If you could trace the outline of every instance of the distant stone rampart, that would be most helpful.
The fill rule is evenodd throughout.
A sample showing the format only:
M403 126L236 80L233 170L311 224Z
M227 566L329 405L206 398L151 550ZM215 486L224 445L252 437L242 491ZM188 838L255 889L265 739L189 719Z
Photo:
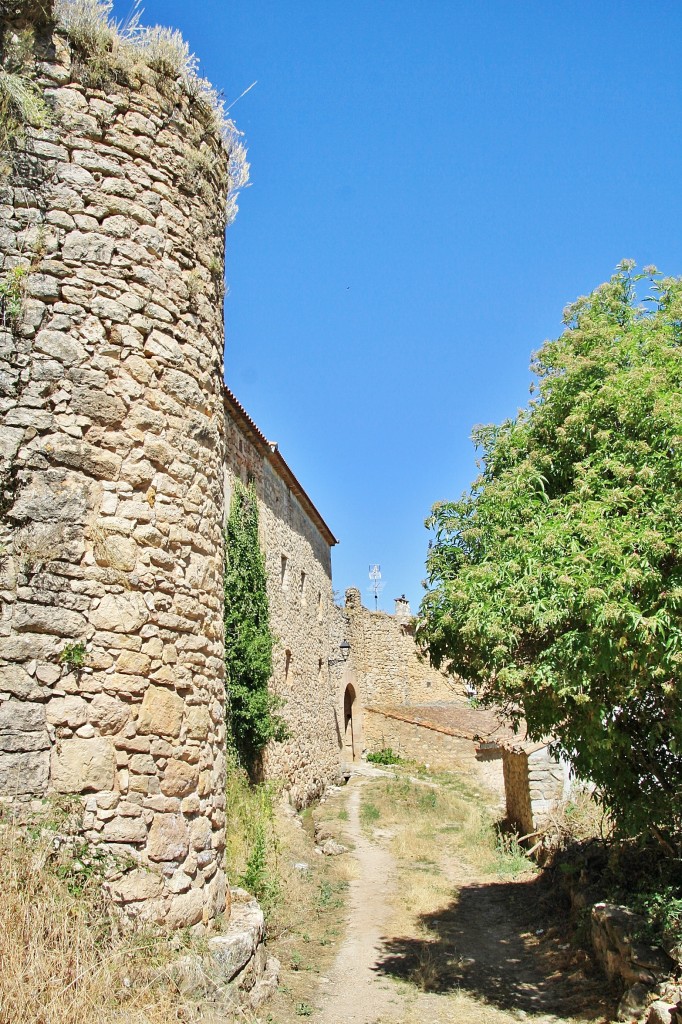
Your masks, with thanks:
M84 794L86 836L134 854L141 868L116 883L114 895L132 914L178 927L209 921L225 910L224 843L224 706L222 610L223 438L223 350L222 293L228 156L208 109L178 81L139 62L126 74L88 67L88 62L47 19L27 18L25 4L2 21L2 56L22 44L20 75L36 83L50 111L43 127L24 126L0 182L0 377L2 521L0 528L0 792L4 799L29 799L50 792Z
M402 705L418 705L461 698L465 692L462 682L432 667L427 656L422 656L416 644L412 616L400 614L404 603L401 598L397 603L399 614L390 615L382 611L372 611L364 607L358 590L351 588L346 593L344 616L351 649L352 668L364 706L391 707ZM368 718L364 722L364 739L369 742L374 736L374 727L379 725Z

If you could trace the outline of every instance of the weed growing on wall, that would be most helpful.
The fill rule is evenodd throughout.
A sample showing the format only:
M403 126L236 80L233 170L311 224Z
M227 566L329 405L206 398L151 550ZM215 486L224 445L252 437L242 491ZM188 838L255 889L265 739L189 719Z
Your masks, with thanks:
M24 266L17 266L4 273L0 279L0 321L3 328L7 327L14 328L22 316L25 285L25 280L28 272ZM2 117L0 100L0 122ZM0 133L4 130L0 127Z
M32 55L33 34L31 28L8 34L2 41L2 65L0 69L0 152L7 153L23 134L26 127L42 127L49 122L49 110L39 90L26 72Z
M237 211L236 195L248 184L249 167L241 134L227 115L223 98L209 82L200 76L198 59L190 50L179 31L159 26L142 25L139 0L133 4L132 13L124 22L113 19L113 0L55 0L54 13L59 27L66 32L83 59L82 75L94 86L104 87L107 82L126 81L133 85L142 64L158 73L158 88L166 90L178 85L185 91L199 114L203 113L209 124L221 137L229 158L228 171L227 222L231 222Z
M272 658L273 636L271 631L264 559L258 540L258 508L254 485L245 486L237 480L232 498L226 532L226 557L224 587L225 599L225 652L228 722L229 731L236 750L245 766L252 769L259 755L269 740L283 740L286 736L285 723L278 714L280 700L267 689L273 666Z
M81 668L85 665L86 651L85 644L81 642L66 643L59 656L59 663L67 667L71 670L77 670Z

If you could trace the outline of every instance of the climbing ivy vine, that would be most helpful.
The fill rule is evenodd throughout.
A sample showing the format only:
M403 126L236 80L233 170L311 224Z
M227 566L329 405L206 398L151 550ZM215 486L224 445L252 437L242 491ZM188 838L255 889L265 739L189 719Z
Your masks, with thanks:
M232 497L226 531L226 558L224 584L225 604L225 659L229 734L240 758L247 768L252 768L269 739L286 739L286 725L278 713L282 701L267 688L273 669L272 651L274 639L271 631L264 559L258 540L258 504L254 486L237 481Z

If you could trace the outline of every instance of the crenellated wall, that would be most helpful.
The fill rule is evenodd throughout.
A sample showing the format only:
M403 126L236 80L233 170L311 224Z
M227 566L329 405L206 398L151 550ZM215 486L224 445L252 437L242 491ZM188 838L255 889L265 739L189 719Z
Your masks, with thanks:
M224 842L224 705L222 616L223 424L222 374L224 337L222 311L227 154L207 108L175 81L144 66L93 81L86 61L51 24L18 16L3 20L2 55L20 38L30 43L21 72L37 83L51 111L46 127L25 129L0 183L0 282L19 281L21 312L14 318L5 303L0 329L0 443L2 499L0 582L0 793L4 799L29 799L51 791L84 795L86 836L133 854L141 866L114 886L114 894L130 914L180 927L210 921L225 909Z

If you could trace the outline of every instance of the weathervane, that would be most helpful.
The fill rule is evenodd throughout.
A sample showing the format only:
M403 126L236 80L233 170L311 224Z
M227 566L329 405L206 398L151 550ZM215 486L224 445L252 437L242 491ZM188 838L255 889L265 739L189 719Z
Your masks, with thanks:
M375 605L375 610L378 610L378 599L379 595L383 590L385 585L381 580L381 572L379 564L374 564L369 566L369 577L370 581L369 591L374 595Z

